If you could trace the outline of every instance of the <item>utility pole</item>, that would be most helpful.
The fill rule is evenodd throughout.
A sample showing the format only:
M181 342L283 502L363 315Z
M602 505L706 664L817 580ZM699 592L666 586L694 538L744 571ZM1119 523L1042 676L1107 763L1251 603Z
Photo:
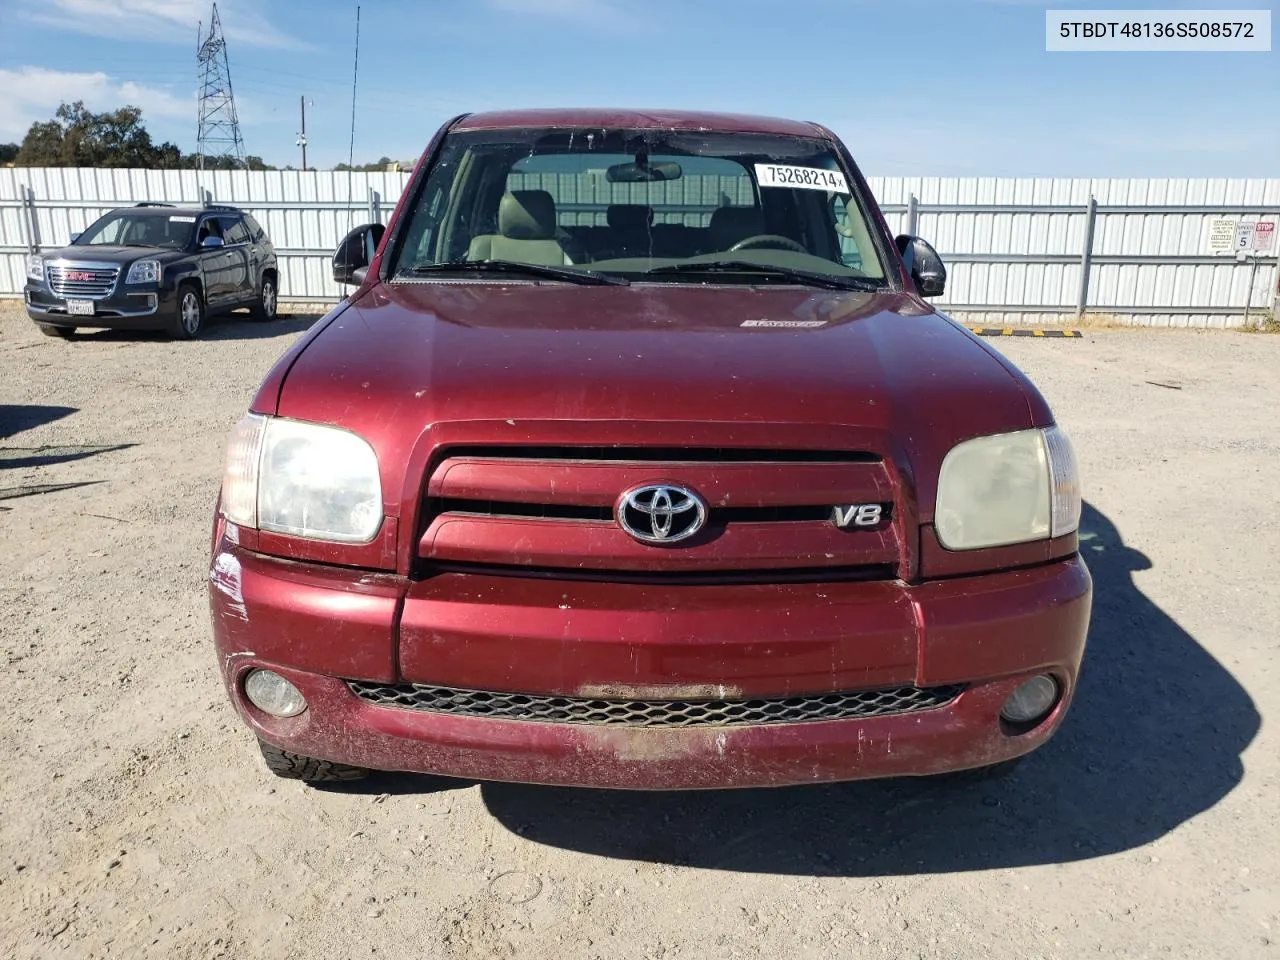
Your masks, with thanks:
M301 149L301 170L306 171L307 167L306 150L307 146L305 109L306 105L305 96L300 96L300 132L296 143Z

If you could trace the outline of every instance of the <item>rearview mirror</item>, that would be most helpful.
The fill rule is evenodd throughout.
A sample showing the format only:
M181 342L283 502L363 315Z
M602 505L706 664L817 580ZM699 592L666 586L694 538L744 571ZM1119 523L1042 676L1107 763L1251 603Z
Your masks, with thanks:
M938 297L945 292L946 270L941 258L934 248L925 240L917 236L901 235L895 239L905 267L915 284L920 297Z
M633 162L612 165L606 169L606 180L611 183L652 182L675 180L681 178L683 173L680 165L674 162L666 162L644 163Z
M342 284L359 285L364 282L367 269L371 262L385 232L385 225L374 223L360 226L349 232L340 243L333 257L332 264L332 273L334 281Z

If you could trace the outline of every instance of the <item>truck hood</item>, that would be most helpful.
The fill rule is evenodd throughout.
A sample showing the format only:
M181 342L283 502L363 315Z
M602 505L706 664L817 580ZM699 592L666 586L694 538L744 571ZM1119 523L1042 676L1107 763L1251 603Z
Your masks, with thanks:
M643 284L591 287L552 283L425 282L375 286L361 295L283 359L254 404L257 411L344 427L367 438L380 458L387 515L421 494L422 477L434 449L442 444L738 446L802 449L872 449L894 459L906 477L918 476L918 501L930 505L940 459L960 439L1051 423L1048 407L1020 372L972 334L910 295L782 288Z

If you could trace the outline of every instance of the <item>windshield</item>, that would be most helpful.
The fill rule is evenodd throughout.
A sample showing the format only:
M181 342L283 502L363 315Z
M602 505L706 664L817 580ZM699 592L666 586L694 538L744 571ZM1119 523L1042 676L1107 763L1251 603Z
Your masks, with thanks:
M451 264L470 264L456 272L476 277L486 261L505 278L521 272L512 265L533 265L654 283L781 283L862 288L885 286L885 270L862 206L830 144L822 140L775 135L596 128L469 131L449 135L411 210L390 264L392 278L449 276Z
M196 216L147 213L113 213L105 216L88 227L74 243L82 245L142 246L180 249L187 245L196 220Z

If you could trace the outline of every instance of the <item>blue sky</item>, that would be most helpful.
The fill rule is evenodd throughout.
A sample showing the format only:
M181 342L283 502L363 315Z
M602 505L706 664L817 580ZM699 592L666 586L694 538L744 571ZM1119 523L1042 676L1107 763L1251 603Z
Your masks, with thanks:
M730 110L820 120L844 137L867 175L1112 176L1275 176L1280 174L1280 53L1053 53L1044 51L1045 8L1272 8L1258 0L1128 3L1006 0L399 0L360 0L361 40L355 162L416 157L439 124L455 113L516 106L609 105ZM208 18L209 0L0 0L0 141L20 140L32 120L49 118L60 100L84 99L95 111L138 103L154 138L195 148L196 21ZM325 168L348 158L356 0L220 0L233 80L247 151L278 165L300 163L296 141L300 95L308 98L308 162Z

